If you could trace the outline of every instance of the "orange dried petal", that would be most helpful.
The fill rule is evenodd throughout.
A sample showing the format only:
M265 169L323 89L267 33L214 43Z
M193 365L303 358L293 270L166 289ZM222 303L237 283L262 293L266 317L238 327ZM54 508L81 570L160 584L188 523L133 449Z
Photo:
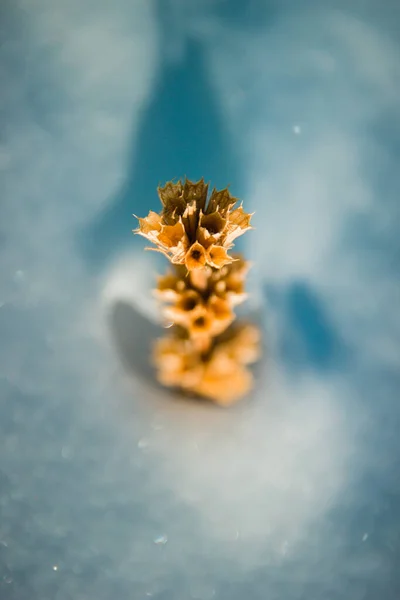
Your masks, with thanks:
M185 237L185 231L182 222L178 221L175 225L163 225L161 231L158 236L159 242L164 246L168 248L173 248L178 246L179 242L184 241Z
M233 361L226 364L224 369L221 369L221 365L215 365L212 361L206 366L203 377L196 388L196 392L222 406L228 406L238 401L251 390L253 383L253 379L249 370L237 364Z
M159 214L154 212L155 211L150 211L147 217L143 218L138 218L139 223L139 227L140 233L145 234L145 235L153 231L161 231L161 218Z
M213 314L215 319L222 320L232 320L234 315L229 304L226 300L214 295L209 298L208 305Z
M206 265L207 259L206 252L203 246L199 243L195 242L188 250L185 256L185 264L188 270L190 271L194 269L202 268Z
M228 255L227 251L224 247L213 244L208 250L207 253L207 260L208 264L209 264L215 268L219 269L232 262L232 258Z

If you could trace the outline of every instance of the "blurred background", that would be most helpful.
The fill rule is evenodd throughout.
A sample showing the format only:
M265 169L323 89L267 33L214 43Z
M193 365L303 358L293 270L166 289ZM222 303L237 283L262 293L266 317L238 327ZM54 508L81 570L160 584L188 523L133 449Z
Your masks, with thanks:
M173 599L368 600L399 598L400 512L400 369L400 219L398 162L400 150L400 4L395 0L313 1L244 0L1 0L0 19L0 597L5 600ZM231 410L180 402L154 384L147 360L149 344L158 331L150 294L156 272L165 270L166 261L144 251L144 240L133 236L134 217L159 208L156 186L184 175L230 189L254 215L254 228L239 245L253 263L248 308L263 326L266 349L253 396Z

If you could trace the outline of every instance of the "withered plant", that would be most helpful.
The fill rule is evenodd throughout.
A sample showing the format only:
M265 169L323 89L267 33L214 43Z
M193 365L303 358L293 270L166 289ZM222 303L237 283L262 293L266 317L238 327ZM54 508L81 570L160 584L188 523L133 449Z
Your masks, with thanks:
M156 246L152 249L162 253L172 262L172 268L159 279L155 293L161 303L165 323L172 323L166 336L155 342L153 357L159 381L164 385L181 389L193 395L207 398L221 405L229 405L244 396L253 386L253 377L248 365L256 361L260 352L260 333L255 325L235 323L234 308L246 299L245 283L249 263L239 254L231 254L235 239L251 229L250 216L226 188L218 191L214 188L210 195L205 179L196 182L186 181L170 182L157 190L163 207L160 213L150 211L147 217L139 219L139 226L134 232L145 237Z

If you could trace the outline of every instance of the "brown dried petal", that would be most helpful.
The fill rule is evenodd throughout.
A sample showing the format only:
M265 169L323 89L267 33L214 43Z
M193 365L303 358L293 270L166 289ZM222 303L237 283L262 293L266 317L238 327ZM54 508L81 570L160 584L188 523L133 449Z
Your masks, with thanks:
M233 198L227 188L217 191L215 187L213 190L206 211L208 215L214 212L220 212L225 217L227 210L237 202L237 198Z
M168 184L163 188L158 188L160 198L163 204L162 217L164 224L168 225L172 225L176 223L182 215L186 207L186 203L182 196L182 186L180 182L177 184Z
M203 210L206 204L208 192L208 184L205 183L203 178L196 182L193 182L187 179L186 180L183 187L183 196L184 200L188 203L194 200L198 211Z
M164 187L159 186L157 189L160 200L164 207L168 208L171 204L175 204L182 196L183 189L181 181L174 183L171 181L166 183Z
M187 205L184 212L182 216L182 220L185 228L186 233L190 241L194 241L196 237L196 233L198 225L199 217L199 212L196 205L196 201L193 201Z
M202 214L200 218L200 226L206 229L211 236L216 240L220 236L224 229L227 221L223 218L219 212L214 212L210 214Z

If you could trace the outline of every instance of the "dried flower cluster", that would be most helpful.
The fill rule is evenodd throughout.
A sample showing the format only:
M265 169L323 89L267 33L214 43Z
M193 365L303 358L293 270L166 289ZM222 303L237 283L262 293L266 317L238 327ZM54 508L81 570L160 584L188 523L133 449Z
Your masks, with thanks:
M252 374L246 366L256 361L259 355L260 337L259 330L251 324L247 324L229 329L227 335L217 338L207 352L202 352L195 347L182 331L174 335L158 340L155 347L154 357L158 370L159 381L166 386L179 387L187 391L214 401L221 405L229 405L242 397L251 389L253 382Z
M157 190L163 207L160 214L151 211L146 218L139 218L139 227L135 232L145 237L155 245L154 249L166 255L173 265L173 269L159 279L155 293L162 303L164 319L173 324L170 334L156 343L154 358L160 382L168 386L179 387L194 394L202 396L224 405L232 403L245 394L252 387L252 375L247 366L258 358L260 342L258 329L250 325L239 327L231 326L235 318L234 307L245 300L245 280L249 264L238 255L230 254L235 239L251 228L250 221L251 215L245 212L241 205L235 209L237 201L226 188L217 192L215 188L208 199L208 186L202 178L199 182L186 181L175 183L170 182Z
M163 208L160 214L151 211L147 217L139 220L139 228L137 232L156 245L156 249L166 255L172 263L184 265L190 271L201 268L207 265L218 269L233 261L228 252L232 247L235 239L250 229L250 214L244 212L242 206L234 209L237 199L231 196L228 189L218 191L214 188L207 204L208 186L203 179L196 183L188 181L175 183L169 182L162 188L157 189Z

